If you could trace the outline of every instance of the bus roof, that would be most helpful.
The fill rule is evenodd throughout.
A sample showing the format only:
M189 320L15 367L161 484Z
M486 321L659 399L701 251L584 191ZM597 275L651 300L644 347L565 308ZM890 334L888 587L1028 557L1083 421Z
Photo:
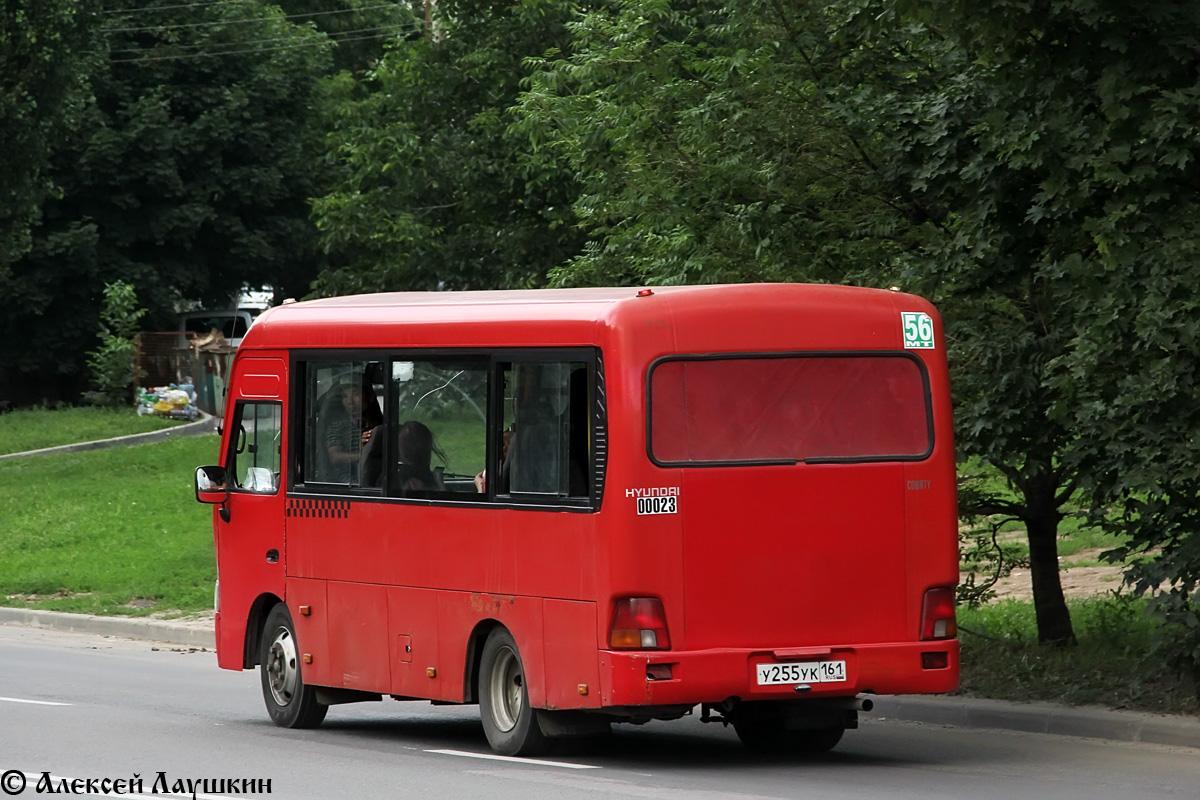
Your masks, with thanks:
M429 327L436 326L439 346L596 344L602 335L598 328L614 328L651 318L682 324L689 321L737 328L739 319L756 327L776 323L789 328L796 318L827 319L831 315L892 322L898 302L913 310L932 310L926 300L888 290L811 284L731 284L721 285L440 292L398 292L337 297L287 304L266 311L257 319L243 342L243 347L314 347L431 346Z

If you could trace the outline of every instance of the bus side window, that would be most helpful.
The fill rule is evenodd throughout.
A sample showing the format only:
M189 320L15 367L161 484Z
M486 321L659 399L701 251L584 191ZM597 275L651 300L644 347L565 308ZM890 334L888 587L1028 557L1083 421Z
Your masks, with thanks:
M463 499L463 494L478 495L476 477L483 471L486 459L489 362L482 356L401 358L391 362L391 391L393 400L389 420L391 455L387 478L389 492L392 496L454 499Z
M279 487L282 436L281 417L281 405L273 402L240 402L226 467L233 489L260 494L274 494Z
M360 471L364 447L364 433L383 436L383 416L376 384L382 380L382 361L310 361L305 364L304 465L303 473L307 482L338 484L351 488L377 486L376 480L368 482L361 479Z
M589 417L589 372L587 363L578 362L514 363L508 371L508 393L506 406L511 408L513 434L503 472L511 494L541 494L562 497L587 497L589 493L590 422Z

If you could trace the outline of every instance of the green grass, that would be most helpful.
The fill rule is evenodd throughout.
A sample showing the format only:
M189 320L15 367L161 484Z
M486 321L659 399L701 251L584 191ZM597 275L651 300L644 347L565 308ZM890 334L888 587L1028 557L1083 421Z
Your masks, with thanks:
M1048 701L1073 705L1088 704L1161 713L1195 713L1200 710L1195 685L1157 660L1152 650L1159 623L1147 614L1144 600L1116 594L1069 602L1078 646L1062 648L1039 646L1036 642L1036 622L1032 602L1007 600L972 609L959 608L963 694L1013 701Z
M81 407L54 410L44 409L17 410L0 416L0 455L151 431L180 424L175 421L156 416L138 416L132 408L124 409Z
M0 462L0 514L5 521L0 533L0 604L86 613L142 615L157 611L197 611L211 608L215 570L210 507L195 502L192 473L196 464L215 463L219 439L211 435L178 438L160 443L68 454L55 454Z

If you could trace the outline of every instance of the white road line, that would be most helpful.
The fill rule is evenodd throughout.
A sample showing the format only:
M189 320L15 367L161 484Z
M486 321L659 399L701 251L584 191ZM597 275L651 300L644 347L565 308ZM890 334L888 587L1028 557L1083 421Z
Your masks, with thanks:
M41 705L52 706L68 706L72 704L66 703L34 700L4 697L0 697L0 701L16 703Z
M599 769L599 766L577 764L517 757L478 753L446 749L438 749L424 751L430 753L489 760L510 762L519 764L545 766L579 770L584 769Z

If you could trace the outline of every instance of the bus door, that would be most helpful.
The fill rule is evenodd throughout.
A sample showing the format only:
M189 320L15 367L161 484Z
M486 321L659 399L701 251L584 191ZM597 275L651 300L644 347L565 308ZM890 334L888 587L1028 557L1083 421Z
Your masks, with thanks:
M264 592L284 597L284 538L283 534L284 500L282 481L284 415L282 402L286 383L285 360L277 357L236 358L227 402L233 406L225 439L227 446L223 460L229 492L225 507L217 516L215 531L217 560L224 587L218 587L217 637L221 666L236 669L243 667L245 626L253 601ZM230 622L222 626L222 618Z

